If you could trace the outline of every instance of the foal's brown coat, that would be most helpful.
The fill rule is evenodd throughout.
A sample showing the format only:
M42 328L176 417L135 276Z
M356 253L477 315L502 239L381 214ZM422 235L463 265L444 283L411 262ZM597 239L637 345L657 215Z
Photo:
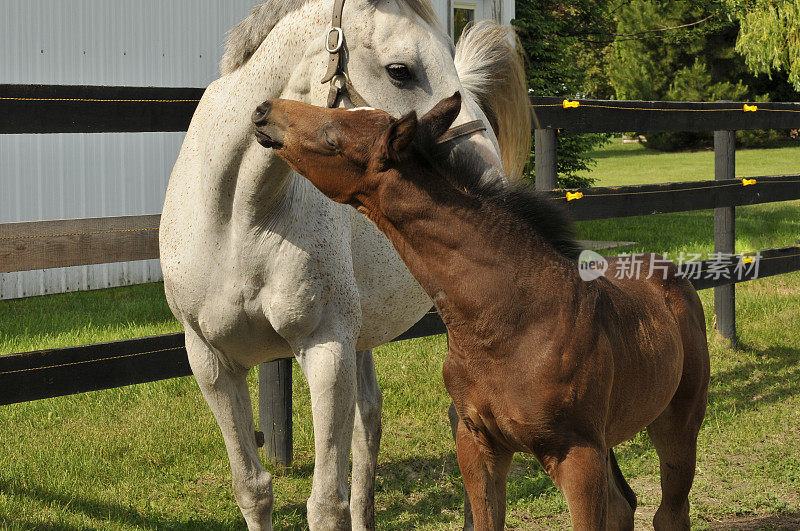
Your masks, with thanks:
M418 121L414 113L397 121L379 110L324 109L277 99L261 105L254 115L259 142L275 151L331 199L357 207L385 233L436 305L448 329L449 349L442 374L460 418L456 432L458 458L478 530L504 528L506 479L514 451L533 453L566 497L575 529L632 528L635 499L609 450L646 427L658 453L661 466L662 501L654 521L657 530L689 528L688 496L695 470L696 438L705 413L709 367L703 309L693 287L671 267L666 278L581 281L565 219L548 201L521 189L506 190L469 181L469 168L433 168L434 142L452 123L461 108L458 94L445 100Z

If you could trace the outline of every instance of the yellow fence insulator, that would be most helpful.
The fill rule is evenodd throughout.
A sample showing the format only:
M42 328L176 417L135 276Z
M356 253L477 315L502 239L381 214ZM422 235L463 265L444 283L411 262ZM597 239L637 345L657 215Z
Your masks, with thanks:
M583 197L583 193L581 192L567 192L566 195L566 200L569 201L581 199Z

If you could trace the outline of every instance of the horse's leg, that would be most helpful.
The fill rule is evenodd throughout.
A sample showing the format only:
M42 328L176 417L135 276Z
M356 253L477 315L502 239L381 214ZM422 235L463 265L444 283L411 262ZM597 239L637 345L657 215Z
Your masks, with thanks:
M607 462L608 490L608 517L609 527L616 530L632 531L634 528L634 514L637 504L635 495L626 481L616 461L614 454L613 449L609 449Z
M607 471L607 450L590 445L572 446L564 458L558 461L553 457L542 459L546 469L556 485L565 496L575 531L595 531L607 529L608 476Z
M186 347L191 368L201 390L215 417L223 435L231 467L234 495L250 531L272 529L272 514L273 504L272 477L264 468L259 458L256 442L251 400L246 380L247 370L229 367L221 362L219 356L187 326L186 335Z
M470 531L474 529L474 525L471 506L467 492L465 487L463 488L464 506L464 524L463 529L466 531ZM448 414L451 428L451 432L455 442L457 439L457 430L459 422L459 418L454 404L451 402Z
M703 310L695 291L688 288L690 292L686 299L674 298L672 311L680 324L683 341L683 370L680 382L674 396L662 414L648 426L647 431L659 456L662 499L654 518L655 530L690 529L688 496L693 482L696 464L697 437L705 415L710 367Z
M465 488L472 503L472 512L475 528L482 530L503 530L506 510L506 493L507 477L513 456L513 452L491 446L491 441L479 442L474 434L469 430L464 422L460 420L456 435L456 442L459 464Z
M354 529L375 529L374 504L374 493L375 479L381 434L381 420L382 396L378 384L371 350L357 352L357 396L352 445L353 464L350 508Z
M704 388L699 395L692 398L680 398L677 394L668 407L647 429L659 457L662 500L654 518L654 527L657 531L668 530L690 529L689 508L689 494L695 475L697 438L704 415L706 403ZM677 391L682 391L683 380Z
M335 328L319 331L312 336L299 340L292 346L310 387L315 445L315 462L312 491L307 503L308 524L311 530L351 529L351 518L348 499L348 481L357 385L354 340L343 333L336 333Z

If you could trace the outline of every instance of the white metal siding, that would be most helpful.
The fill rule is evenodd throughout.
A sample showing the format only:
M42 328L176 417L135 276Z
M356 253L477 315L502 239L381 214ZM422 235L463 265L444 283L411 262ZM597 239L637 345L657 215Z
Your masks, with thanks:
M225 33L247 15L257 0L0 0L0 83L204 87L217 77ZM183 139L183 133L0 135L0 223L9 222L160 213L168 177ZM0 274L0 299L97 288L159 280L162 274L157 260L65 268L29 272ZM491 16L492 6L502 5L502 22L507 23L513 16L513 0L473 0L486 5L485 16ZM433 4L443 23L447 24L451 0L433 0Z
M225 32L247 15L257 0L0 0L0 83L204 87L217 77ZM160 213L168 177L183 139L183 133L0 135L0 222ZM65 268L20 273L0 274L0 299L152 281L162 278L157 260Z

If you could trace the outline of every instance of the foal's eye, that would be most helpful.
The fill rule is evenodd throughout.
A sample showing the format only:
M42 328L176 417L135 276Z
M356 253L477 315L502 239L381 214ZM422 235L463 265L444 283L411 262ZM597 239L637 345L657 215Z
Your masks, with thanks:
M330 147L334 148L338 147L334 131L329 130L331 129L327 123L322 129L323 135L326 142Z
M394 80L404 82L409 80L413 77L411 71L406 65L399 63L394 63L386 66L386 70L390 77Z

